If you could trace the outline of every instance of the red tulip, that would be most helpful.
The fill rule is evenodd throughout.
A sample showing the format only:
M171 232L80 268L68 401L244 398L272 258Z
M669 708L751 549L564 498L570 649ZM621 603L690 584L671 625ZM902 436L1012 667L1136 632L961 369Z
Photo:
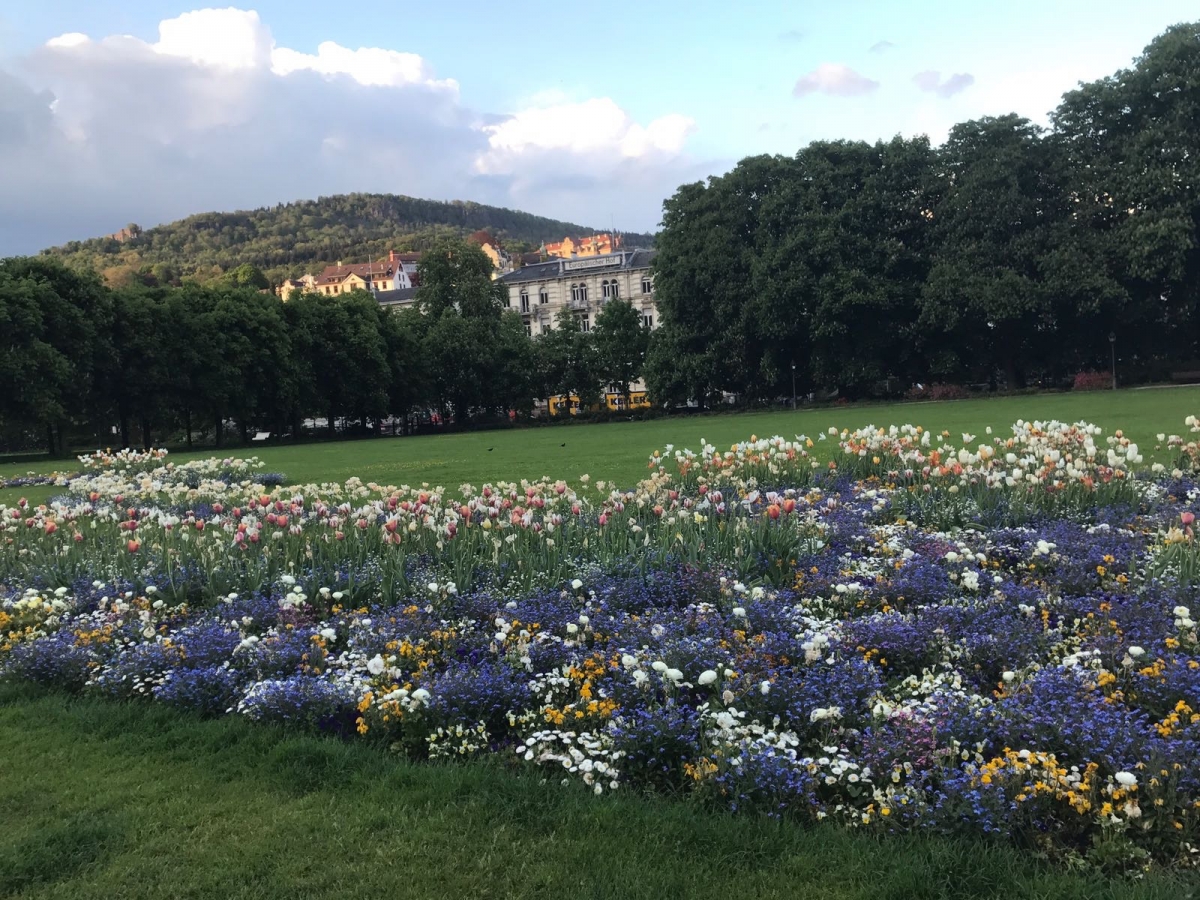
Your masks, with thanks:
M775 520L779 518L781 511L779 505L772 504L767 507L766 512L770 519Z
M130 539L127 543L127 548L128 552L132 554L138 552L140 545L138 541Z
M45 534L50 535L54 534L57 529L57 525L54 521L50 521L45 524Z

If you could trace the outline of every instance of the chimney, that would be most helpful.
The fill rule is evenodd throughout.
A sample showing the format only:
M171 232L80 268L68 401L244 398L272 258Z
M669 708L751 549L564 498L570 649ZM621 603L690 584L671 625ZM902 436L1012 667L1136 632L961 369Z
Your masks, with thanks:
M394 250L389 250L388 261L393 263L396 262L396 254Z
M337 267L342 267L342 260L339 259L337 262Z

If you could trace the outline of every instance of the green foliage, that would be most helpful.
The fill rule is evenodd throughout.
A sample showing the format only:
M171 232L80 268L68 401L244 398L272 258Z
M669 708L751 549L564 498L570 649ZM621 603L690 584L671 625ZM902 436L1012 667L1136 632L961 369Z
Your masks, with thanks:
M597 315L591 333L595 348L598 373L603 382L616 386L625 395L627 407L631 384L640 378L649 344L650 331L643 325L641 312L630 301L617 299L606 303Z
M787 397L793 364L800 391L827 390L852 398L931 381L988 382L1018 389L1033 381L1067 384L1078 370L1109 369L1108 333L1118 334L1118 362L1140 377L1163 377L1175 362L1200 357L1200 153L1200 23L1172 27L1152 43L1133 67L1065 95L1048 134L1015 114L958 124L937 150L924 138L878 142L813 142L792 157L749 157L723 176L683 186L665 203L655 282L662 329L654 335L646 367L650 390L660 402L708 401L725 391L752 401Z
M537 338L542 368L542 379L548 395L563 396L577 395L581 407L585 409L599 403L601 390L601 362L590 332L583 332L579 318L571 309L564 307L557 312L554 329Z

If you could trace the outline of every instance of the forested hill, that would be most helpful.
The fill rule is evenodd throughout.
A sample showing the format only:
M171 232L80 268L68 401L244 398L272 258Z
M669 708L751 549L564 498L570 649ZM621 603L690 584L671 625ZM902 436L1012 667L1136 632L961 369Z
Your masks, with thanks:
M514 210L461 201L443 202L386 194L357 193L282 204L251 211L198 214L173 223L143 230L132 224L114 236L73 242L43 252L63 257L70 265L92 268L114 285L138 279L170 284L185 276L206 282L246 263L257 267L274 283L336 261L362 261L395 251L423 250L439 237L487 230L514 252L534 250L543 242L560 240L566 235L588 235L594 229ZM647 247L650 235L629 234L628 243Z

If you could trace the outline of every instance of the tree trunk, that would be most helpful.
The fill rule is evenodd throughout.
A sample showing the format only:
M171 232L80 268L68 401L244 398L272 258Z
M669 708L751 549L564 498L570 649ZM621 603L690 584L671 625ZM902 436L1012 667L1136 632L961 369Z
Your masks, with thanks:
M191 451L193 444L193 436L191 415L191 411L190 407L185 407L186 446Z
M54 457L56 454L56 447L55 432L53 424L47 422L46 429L47 451L49 456Z
M215 420L215 443L217 448L222 447L223 441L223 418L218 415Z
M330 409L328 416L328 432L331 439L336 437L335 417L335 413L333 409Z
M128 411L122 406L119 412L119 422L121 446L124 448L131 446L131 437L129 417Z
M239 419L239 427L242 445L249 445L249 427L247 421L244 419Z
M141 429L142 433L142 441L144 450L150 450L152 445L152 439L149 418L143 413L140 418Z

